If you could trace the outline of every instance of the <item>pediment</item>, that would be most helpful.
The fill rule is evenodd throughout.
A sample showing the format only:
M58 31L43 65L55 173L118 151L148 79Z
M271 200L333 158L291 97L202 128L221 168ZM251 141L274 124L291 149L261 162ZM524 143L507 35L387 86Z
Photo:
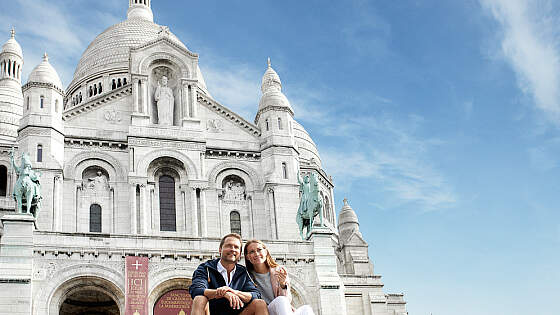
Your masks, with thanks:
M66 109L63 113L62 117L64 121L69 121L85 113L93 111L100 107L104 106L109 103L115 102L132 94L132 87L131 84L118 88L107 93L92 98L88 100L82 104Z
M261 133L259 128L255 125L249 122L239 115L217 102L207 95L198 92L198 102L227 121L237 126L254 137L260 137Z
M171 40L168 36L161 36L153 40L147 42L139 46L132 48L130 52L138 52L148 50L153 47L161 47L161 45L165 45L171 47L184 54L194 59L198 59L198 54L190 51L184 47Z

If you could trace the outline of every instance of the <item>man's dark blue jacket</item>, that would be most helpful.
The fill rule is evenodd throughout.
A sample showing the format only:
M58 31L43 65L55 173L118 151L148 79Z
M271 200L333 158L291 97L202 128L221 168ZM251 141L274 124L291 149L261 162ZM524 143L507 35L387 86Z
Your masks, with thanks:
M200 295L204 295L204 291L207 289L215 289L227 285L223 277L217 269L218 259L210 260L204 263L200 264L193 274L192 281L189 291L192 299ZM232 289L244 292L251 293L252 297L251 301L256 298L260 299L261 295L253 282L250 278L245 267L239 264L236 264L236 270L231 282L230 286ZM210 305L210 312L212 315L217 314L231 314L233 310L230 308L229 303L224 297L219 299L213 299L209 301ZM243 304L247 305L250 303L245 303Z

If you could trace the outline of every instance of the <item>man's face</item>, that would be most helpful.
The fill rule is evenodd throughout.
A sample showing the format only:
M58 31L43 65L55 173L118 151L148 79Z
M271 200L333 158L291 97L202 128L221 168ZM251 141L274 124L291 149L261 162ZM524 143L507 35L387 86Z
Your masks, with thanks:
M238 238L232 237L227 237L224 242L223 246L219 249L221 260L226 263L235 263L239 260L241 251L241 243Z

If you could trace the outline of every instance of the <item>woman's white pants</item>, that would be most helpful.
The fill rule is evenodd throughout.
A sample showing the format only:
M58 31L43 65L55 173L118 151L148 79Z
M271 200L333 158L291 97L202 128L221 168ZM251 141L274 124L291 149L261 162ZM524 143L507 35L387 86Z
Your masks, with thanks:
M314 315L312 308L308 305L304 305L293 311L291 307L290 302L285 296L277 296L268 306L268 308L270 315Z

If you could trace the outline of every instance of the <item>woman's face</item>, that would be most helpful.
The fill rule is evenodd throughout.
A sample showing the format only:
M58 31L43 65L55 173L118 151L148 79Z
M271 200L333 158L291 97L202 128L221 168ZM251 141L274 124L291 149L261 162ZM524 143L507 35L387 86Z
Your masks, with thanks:
M264 264L266 260L268 254L267 250L262 244L258 243L251 243L247 248L247 257L248 259L253 265Z

